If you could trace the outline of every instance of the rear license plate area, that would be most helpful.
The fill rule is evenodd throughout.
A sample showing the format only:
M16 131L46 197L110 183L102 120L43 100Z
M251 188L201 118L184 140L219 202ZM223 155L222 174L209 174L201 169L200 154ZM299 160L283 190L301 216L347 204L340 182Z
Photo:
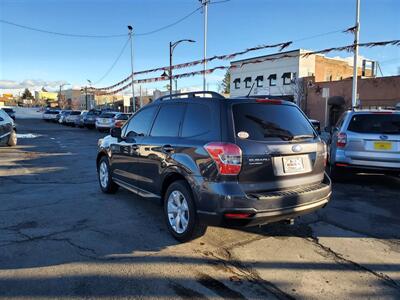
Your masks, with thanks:
M293 156L289 156L291 157L282 157L282 162L284 173L294 173L303 172L305 169L304 164L303 157Z
M392 150L392 142L382 141L377 141L375 142L374 143L374 149L377 150L381 150L385 151Z

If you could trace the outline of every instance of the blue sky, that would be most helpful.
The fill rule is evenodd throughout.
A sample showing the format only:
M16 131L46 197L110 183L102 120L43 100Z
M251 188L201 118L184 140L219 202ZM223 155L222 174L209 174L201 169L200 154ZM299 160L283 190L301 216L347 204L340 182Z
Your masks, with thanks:
M297 40L290 49L302 48L314 50L350 44L353 36L341 32L304 40L300 39L323 33L344 29L354 25L355 0L287 0L283 1L269 0L232 0L227 2L209 5L209 18L208 55L230 53L261 44ZM103 39L75 38L52 35L27 30L0 23L0 81L19 82L27 80L37 84L47 84L55 86L57 81L66 81L75 86L86 84L86 78L95 82L101 78L114 61L126 40L126 37ZM127 33L126 24L132 24L138 33L146 32L171 23L194 10L200 5L198 0L23 0L0 0L0 19L46 30L68 33L102 35ZM154 34L134 37L135 69L140 70L168 65L168 42L184 38L196 39L196 44L182 44L177 47L174 56L174 62L179 63L202 58L203 36L203 16L199 11L178 25ZM400 0L361 0L361 42L400 39ZM384 47L371 49L361 49L360 54L369 58L380 61L384 75L396 75L400 66L400 47ZM108 86L126 77L130 71L130 55L128 47L112 72L96 86ZM203 78L199 77L178 80L179 87L188 86L201 86ZM209 82L213 89L225 72L220 72L210 75ZM275 50L261 50L246 57L273 53ZM143 85L144 88L164 87L165 83ZM209 66L228 65L228 61L218 61ZM350 53L333 53L329 56L350 56ZM200 66L179 72L199 70ZM151 77L161 75L155 72Z

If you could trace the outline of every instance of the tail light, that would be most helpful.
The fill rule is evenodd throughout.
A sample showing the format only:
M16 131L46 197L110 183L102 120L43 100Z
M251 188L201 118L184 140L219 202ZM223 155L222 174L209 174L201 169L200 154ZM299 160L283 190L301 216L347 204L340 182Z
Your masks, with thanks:
M282 100L274 99L256 99L257 104L258 103L262 103L277 104L282 104Z
M212 142L205 145L204 147L216 164L218 168L219 173L222 175L238 175L241 169L242 161L242 151L237 145L229 143L216 142Z
M339 134L338 132L337 139L337 144L336 142L337 147L342 148L346 146L347 141L347 137L346 133L344 133L340 132Z
M326 168L328 155L327 149L327 146L325 142L323 142L324 150L324 165Z

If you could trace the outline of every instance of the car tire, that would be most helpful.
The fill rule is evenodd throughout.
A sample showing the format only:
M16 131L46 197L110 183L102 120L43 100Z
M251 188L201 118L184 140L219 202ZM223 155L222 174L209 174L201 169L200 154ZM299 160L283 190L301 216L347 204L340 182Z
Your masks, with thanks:
M194 199L192 192L188 184L183 180L179 180L173 182L168 188L165 194L164 201L164 216L169 231L175 239L181 242L186 242L195 239L204 235L207 229L206 225L199 222L199 219L196 211ZM183 218L187 221L182 222Z
M11 146L16 146L17 144L17 135L15 130L14 129L11 133L7 144L9 145L7 146L13 147Z
M103 193L111 194L116 193L119 187L112 179L110 172L109 159L105 156L103 156L100 160L98 164L98 176L99 184L101 189Z

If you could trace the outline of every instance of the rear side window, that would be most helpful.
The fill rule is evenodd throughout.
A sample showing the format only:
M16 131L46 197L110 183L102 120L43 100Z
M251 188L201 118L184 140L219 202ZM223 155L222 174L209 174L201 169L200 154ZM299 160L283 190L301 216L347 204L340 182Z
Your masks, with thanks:
M265 141L276 140L291 140L294 136L307 135L314 136L314 131L312 127L297 107L289 105L276 105L256 103L245 103L241 104L237 104L232 106L236 135L240 132L251 140Z
M349 131L360 133L398 134L400 134L400 114L384 113L377 113L375 114L362 114L354 115L351 119L348 128Z
M157 108L157 106L153 106L141 110L136 113L131 119L128 124L124 127L124 136L128 137L133 136L139 135L140 136L144 136L148 134Z
M208 133L210 130L212 125L211 122L211 111L207 105L199 104L188 104L186 110L182 127L182 137L192 137L202 135Z
M179 128L181 123L185 107L184 105L180 104L166 104L161 106L160 110L157 116L155 121L150 135L156 137L174 137L178 136L179 132Z

